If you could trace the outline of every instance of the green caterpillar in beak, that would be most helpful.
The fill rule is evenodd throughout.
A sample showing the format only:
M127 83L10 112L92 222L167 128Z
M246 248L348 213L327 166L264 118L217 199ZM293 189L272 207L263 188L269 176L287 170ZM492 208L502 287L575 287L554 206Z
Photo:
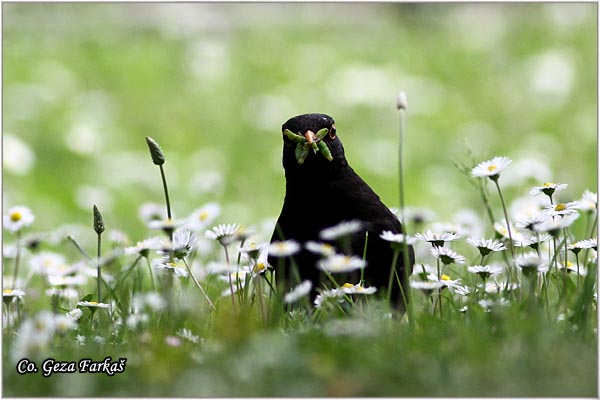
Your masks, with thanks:
M315 134L313 134L309 130L305 135L294 133L287 129L284 130L284 133L290 140L296 144L295 154L298 164L303 164L309 152L310 147L316 155L318 151L323 157L329 161L333 160L332 154L323 139L328 132L328 128L323 128ZM309 132L314 136L309 135Z

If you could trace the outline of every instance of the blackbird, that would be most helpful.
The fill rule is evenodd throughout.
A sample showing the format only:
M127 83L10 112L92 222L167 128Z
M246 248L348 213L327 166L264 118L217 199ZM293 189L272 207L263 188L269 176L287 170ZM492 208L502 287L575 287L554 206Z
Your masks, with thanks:
M291 258L280 259L270 255L269 262L275 269L278 288L282 286L287 289L303 280L310 280L313 285L313 299L321 283L330 282L315 265L323 256L307 250L304 245L307 241L320 241L319 234L322 230L346 221L358 220L362 229L352 234L349 247L337 251L362 257L365 247L365 234L368 230L366 254L367 265L363 272L364 286L377 286L379 292L387 292L394 252L389 243L379 237L383 231L403 233L400 221L381 201L378 195L355 173L346 160L343 145L337 133L334 118L324 114L303 114L290 119L282 125L283 141L283 152L282 163L285 170L286 190L283 206L270 242L292 239L302 245L302 250ZM395 278L391 294L392 304L401 310L405 305ZM400 252L396 265L396 271L406 289L403 258ZM355 272L350 276L335 275L338 284L346 282L342 278L353 279L350 283L357 284L361 273ZM414 261L414 250L409 245L409 271L410 275ZM334 241L328 244L339 245Z

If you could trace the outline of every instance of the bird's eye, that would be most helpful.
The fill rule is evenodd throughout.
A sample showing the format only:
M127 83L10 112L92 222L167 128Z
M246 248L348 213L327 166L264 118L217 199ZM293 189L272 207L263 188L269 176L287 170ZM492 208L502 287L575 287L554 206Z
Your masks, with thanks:
M331 139L335 139L336 137L336 128L334 124L329 130L328 134Z

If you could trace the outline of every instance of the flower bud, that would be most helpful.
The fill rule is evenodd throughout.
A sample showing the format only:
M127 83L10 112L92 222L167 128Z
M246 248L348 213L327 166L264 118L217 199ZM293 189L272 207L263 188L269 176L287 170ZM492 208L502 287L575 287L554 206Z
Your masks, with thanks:
M102 215L96 205L93 205L94 226L95 233L96 232L99 236L105 229L105 228Z
M165 158L163 153L162 150L159 145L156 141L149 137L146 137L146 141L148 145L152 159L153 163L156 165L161 165L165 163Z
M406 93L402 91L402 92L399 93L397 97L397 109L399 110L401 109L406 110L407 108L407 98Z

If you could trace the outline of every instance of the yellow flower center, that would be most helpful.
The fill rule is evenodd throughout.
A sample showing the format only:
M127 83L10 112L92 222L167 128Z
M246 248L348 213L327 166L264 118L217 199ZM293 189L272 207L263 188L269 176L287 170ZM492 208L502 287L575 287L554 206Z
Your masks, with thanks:
M446 275L447 274L443 274L442 273L441 280L446 281L447 281L451 280L450 276Z
M350 283L346 283L342 285L342 288L347 288L349 289L354 287L354 285Z
M487 167L487 170L491 172L495 171L498 167L495 165L491 165Z
M278 250L282 251L286 250L287 245L285 244L287 243L279 242L281 243L277 243L276 246Z
M552 186L556 184L552 182L547 182L542 185L547 188Z
M567 261L566 266L568 267L566 268L571 267L573 266L573 263L571 261Z
M8 289L4 289L3 291L3 295L11 295L13 291L14 290Z
M560 203L556 205L555 210L556 211L561 212L559 211L563 211L567 208L565 204L564 203Z
M209 216L209 214L205 211L200 213L199 218L201 221L205 221Z
M10 220L13 222L17 222L21 220L22 219L22 215L20 212L16 211L15 211L10 214Z
M253 271L254 273L258 273L266 269L266 265L263 263L258 263L253 267Z
M57 271L64 272L70 269L71 268L67 265L60 265L57 269L59 270Z
M93 301L89 301L88 304L91 305L97 305L100 303Z

